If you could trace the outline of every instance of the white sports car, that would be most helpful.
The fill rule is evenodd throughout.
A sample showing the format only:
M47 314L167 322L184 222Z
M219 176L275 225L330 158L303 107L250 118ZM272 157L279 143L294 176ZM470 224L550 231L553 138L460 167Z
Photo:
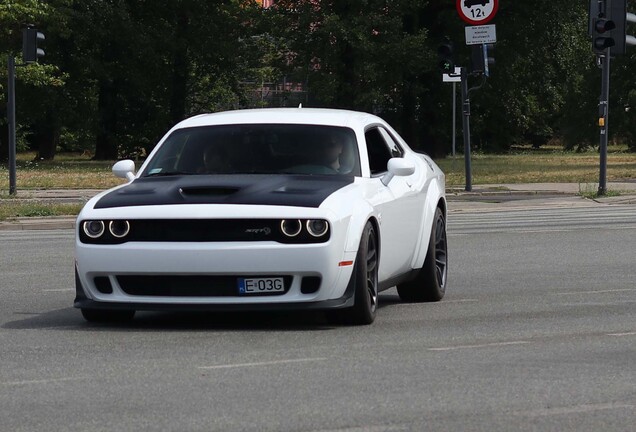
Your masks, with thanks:
M114 164L113 173L129 182L97 195L87 203L77 218L76 255L76 305L88 321L131 319L137 310L332 310L331 314L354 324L370 324L376 316L379 292L395 286L404 301L439 301L444 295L447 278L445 175L428 156L414 152L384 120L370 114L340 110L296 108L243 110L195 116L178 124L164 136L135 175L134 161L126 160Z

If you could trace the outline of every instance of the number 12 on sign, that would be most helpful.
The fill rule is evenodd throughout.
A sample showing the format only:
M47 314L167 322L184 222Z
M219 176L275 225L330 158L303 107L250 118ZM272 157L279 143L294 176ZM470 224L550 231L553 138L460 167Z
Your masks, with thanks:
M479 8L475 8L470 10L470 13L473 19L480 19L484 17L485 15L483 9Z
M461 19L472 25L482 25L493 19L498 9L498 0L456 0L456 7Z

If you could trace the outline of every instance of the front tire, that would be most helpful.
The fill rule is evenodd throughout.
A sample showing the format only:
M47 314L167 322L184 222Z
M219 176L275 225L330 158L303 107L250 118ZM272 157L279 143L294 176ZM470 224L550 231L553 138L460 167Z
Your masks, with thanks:
M352 275L354 286L354 306L344 309L331 311L328 316L331 321L341 324L358 325L366 325L370 324L375 320L378 304L378 274L379 252L377 238L374 226L368 221L363 231L362 236L358 250Z
M82 308L81 312L85 320L89 322L102 323L109 323L124 322L132 320L135 314L135 310L112 310L92 309L88 309Z
M361 240L356 259L356 263L354 268L355 284L354 305L351 309L351 316L352 324L359 325L366 325L370 324L375 320L378 304L378 274L379 252L376 234L373 225L367 221Z
M433 302L440 301L444 296L446 288L447 278L447 266L448 262L447 253L447 246L446 223L444 215L441 209L437 208L435 214L434 223L431 232L427 254L423 267L418 270L416 277L412 280L403 284L398 285L397 289L401 300L408 302Z

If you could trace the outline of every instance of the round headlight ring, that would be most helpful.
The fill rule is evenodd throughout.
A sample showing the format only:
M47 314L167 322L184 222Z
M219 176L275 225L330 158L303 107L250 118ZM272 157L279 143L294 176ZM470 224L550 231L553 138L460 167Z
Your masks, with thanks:
M115 221L110 221L109 226L109 231L112 236L119 239L125 237L129 233L130 229L130 225L128 221L124 220L113 220Z
M328 232L329 226L328 222L326 220L318 219L311 219L306 222L306 226L307 230L311 236L316 237L322 237Z
M105 229L105 225L103 221L99 220L93 220L89 221L83 221L82 226L84 232L89 238L96 239L100 237L104 234Z
M295 237L299 235L302 229L302 224L300 220L282 220L280 226L281 230L283 234L289 237Z

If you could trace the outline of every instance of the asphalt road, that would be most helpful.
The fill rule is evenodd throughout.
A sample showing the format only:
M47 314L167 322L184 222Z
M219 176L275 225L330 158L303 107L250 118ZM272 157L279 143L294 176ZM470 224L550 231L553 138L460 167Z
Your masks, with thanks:
M446 430L495 431L633 431L636 424L636 206L591 206L580 208L454 211L449 219L450 285L445 300L436 304L401 304L394 290L382 294L378 320L370 327L331 327L321 315L273 314L194 315L141 313L130 325L88 325L73 308L73 255L71 230L0 232L0 431L340 431L353 432Z

